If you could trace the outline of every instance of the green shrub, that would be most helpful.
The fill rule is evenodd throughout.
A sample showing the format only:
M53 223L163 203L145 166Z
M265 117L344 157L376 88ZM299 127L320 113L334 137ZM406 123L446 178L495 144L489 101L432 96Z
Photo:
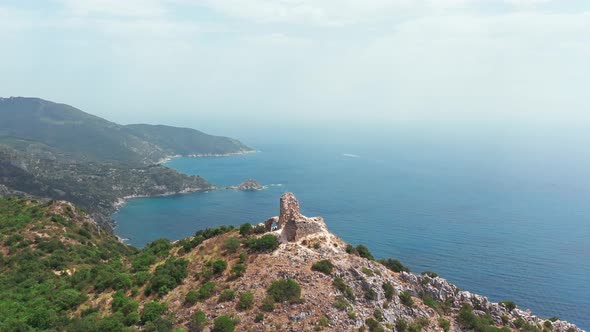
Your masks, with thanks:
M336 297L333 306L337 309L341 310L345 310L350 307L350 304L343 295L339 295L337 296Z
M387 258L388 259L383 259L379 260L379 264L380 263L389 269L395 272L407 272L411 271L398 260L397 259Z
M254 321L255 323L259 323L263 321L264 319L264 314L260 312L256 314Z
M382 322L384 319L382 311L379 309L375 309L373 315L377 321Z
M279 242L275 235L270 234L266 234L259 238L253 238L247 241L247 245L251 250L259 252L266 252L273 251L277 249L279 245Z
M238 257L239 259L239 263L243 264L244 263L246 262L247 258L247 253L243 252L241 253L240 253Z
M336 277L333 282L333 286L338 290L343 293L346 298L352 301L356 300L352 290L345 282L341 277Z
M192 305L198 302L199 300L199 292L194 290L190 290L186 295L185 297L185 301L184 302L189 305Z
M374 257L366 246L361 244L362 245L357 245L355 249L357 254L362 257L370 260L374 260Z
M235 328L235 324L233 319L227 316L223 315L217 317L214 321L214 325L212 331L213 332L234 332Z
M365 323L368 327L370 332L384 332L384 328L374 319L372 318L367 318L365 321Z
M438 319L438 323L441 328L442 328L444 332L448 332L450 329L450 322L442 317Z
M224 247L227 251L231 253L235 253L240 246L240 242L237 238L233 237L229 237L224 243Z
M251 234L252 232L253 227L252 226L250 223L244 223L246 224L242 224L239 229L239 232L241 236L247 236Z
M382 286L384 292L385 298L389 301L391 301L392 300L395 293L395 290L392 284L388 282L385 282Z
M200 332L204 331L207 325L207 319L205 314L203 311L199 310L192 315L189 322L189 328L191 331Z
M364 289L364 297L366 300L373 301L377 299L377 295L376 291L371 288L372 287L368 287Z
M213 291L216 285L214 282L206 282L206 283L202 285L199 289L197 293L197 300L200 301L204 301L209 298L213 295Z
M365 267L363 267L362 270L363 273L368 276L374 276L374 275L373 271Z
M404 291L400 293L399 296L401 303L409 307L412 307L414 304L414 302L411 295L408 291Z
M332 273L334 266L331 261L326 259L327 260L321 260L313 264L311 270L316 271L329 275Z
M439 303L431 297L430 296L426 296L423 300L424 304L431 308L436 309L439 305Z
M235 279L240 277L245 273L246 269L245 265L240 263L234 265L231 270L231 277Z
M153 301L145 303L141 316L141 322L144 324L155 320L163 315L167 310L167 304Z
M252 308L254 300L254 296L252 292L250 291L246 291L241 294L239 298L238 305L238 309L243 310L248 310Z
M297 282L291 279L281 279L273 281L269 288L267 290L268 295L272 297L276 302L284 302L286 301L291 302L295 302L299 300L301 296L301 288Z
M346 253L351 254L357 253L356 252L355 247L349 244L347 244L345 249Z
M275 306L275 302L273 297L267 295L263 300L262 303L261 308L262 310L267 312L271 312L274 310Z
M224 225L214 228L208 228L204 230L197 231L195 234L195 237L201 236L205 239L209 239L228 232L234 229L234 227L232 226L225 226Z
M395 323L395 327L397 332L402 332L407 331L408 327L408 324L406 320L402 318L398 318Z
M235 291L234 291L230 289L224 289L219 296L218 301L221 302L225 302L232 301L235 297Z
M509 312L513 310L517 307L515 303L512 301L503 301L499 303L504 306Z
M223 260L216 260L211 263L211 267L214 274L221 274L226 270L227 266L227 262Z
M168 258L165 263L157 267L154 274L150 280L150 284L146 287L146 292L148 295L155 291L159 292L161 296L165 294L170 290L173 289L184 280L187 275L187 271L188 261L184 259Z
M330 323L329 319L324 315L322 315L319 320L317 326L321 329L328 327Z

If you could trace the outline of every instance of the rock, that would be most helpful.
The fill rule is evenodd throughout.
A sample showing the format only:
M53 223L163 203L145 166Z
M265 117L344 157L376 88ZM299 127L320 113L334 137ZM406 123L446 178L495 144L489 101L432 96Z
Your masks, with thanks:
M236 189L239 190L247 191L260 190L264 189L264 187L254 179L247 179L238 186L237 187Z

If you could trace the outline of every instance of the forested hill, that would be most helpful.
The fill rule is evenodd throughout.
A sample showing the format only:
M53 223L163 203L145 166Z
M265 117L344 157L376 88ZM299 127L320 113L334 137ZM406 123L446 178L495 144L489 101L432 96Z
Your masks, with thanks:
M251 152L250 148L235 139L213 136L191 129L165 126L137 125L123 126L83 112L73 107L36 98L0 98L0 196L29 195L36 197L71 201L89 211L95 220L108 229L112 226L111 216L119 199L130 196L153 196L188 192L212 188L207 182L199 176L189 176L155 163L167 157L175 155L213 155Z
M31 152L48 158L67 159L87 161L136 163L151 164L171 155L229 154L251 151L253 150L237 140L224 137L212 136L193 129L171 127L167 126L137 125L123 126L86 113L71 106L52 102L37 98L14 97L12 98L0 98L0 144L8 145L18 150Z

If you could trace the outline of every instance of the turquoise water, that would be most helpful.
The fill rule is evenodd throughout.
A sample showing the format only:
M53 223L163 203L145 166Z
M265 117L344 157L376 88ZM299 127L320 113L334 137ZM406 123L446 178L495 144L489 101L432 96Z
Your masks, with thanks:
M242 192L227 190L167 197L132 200L114 216L118 224L117 233L139 247L159 237L179 239L208 226L259 222L278 214L278 197L285 191L293 191L301 202L303 213L309 216L324 216L330 230L349 243L366 243L376 256L398 258L416 272L432 269L466 290L488 296L495 301L510 299L542 316L560 316L586 329L590 328L590 167L588 156L540 146L473 145L448 141L435 143L423 141L415 142L383 143L383 147L300 145L256 145L262 151L255 154L223 158L182 158L171 161L168 166L189 174L200 175L217 185L233 185L251 177L270 187L264 191Z

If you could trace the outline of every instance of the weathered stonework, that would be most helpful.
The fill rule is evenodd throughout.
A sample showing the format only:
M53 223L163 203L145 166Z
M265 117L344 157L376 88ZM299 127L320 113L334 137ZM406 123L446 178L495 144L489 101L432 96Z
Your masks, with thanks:
M265 227L267 231L276 231L278 234L282 242L296 242L312 234L328 232L324 220L320 217L309 218L304 216L300 213L300 208L299 203L293 193L287 192L280 197L280 215L277 217L273 217L265 222ZM272 229L275 222L277 226L277 229Z

